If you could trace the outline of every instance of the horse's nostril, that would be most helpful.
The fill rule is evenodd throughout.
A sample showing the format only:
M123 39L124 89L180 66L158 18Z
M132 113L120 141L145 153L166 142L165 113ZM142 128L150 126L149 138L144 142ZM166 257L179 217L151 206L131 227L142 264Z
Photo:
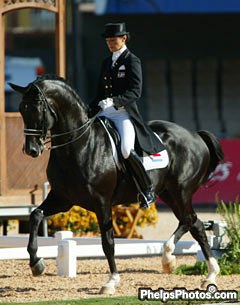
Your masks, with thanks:
M30 155L33 157L37 157L39 155L39 151L35 148L32 148L30 152Z
M38 139L34 138L27 137L24 146L24 152L28 155L34 158L40 156L44 148L43 144L41 143L39 143Z
M25 148L25 153L30 156L36 158L34 157L38 157L39 155L39 150L35 147L30 147L32 148L26 147Z

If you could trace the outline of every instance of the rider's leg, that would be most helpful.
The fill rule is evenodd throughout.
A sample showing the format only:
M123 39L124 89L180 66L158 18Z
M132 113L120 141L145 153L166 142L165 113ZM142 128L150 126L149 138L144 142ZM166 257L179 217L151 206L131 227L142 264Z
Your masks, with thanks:
M130 169L133 176L138 189L140 190L141 194L141 208L148 208L155 200L155 194L154 192L152 183L149 176L144 167L140 158L134 150L131 150L129 157L126 160L127 164Z
M124 108L116 110L116 109L112 107L107 109L99 114L107 117L113 122L117 129L120 135L121 141L121 149L122 155L126 162L129 169L130 170L137 188L141 195L140 199L141 201L141 208L145 208L149 207L151 203L155 201L155 195L153 190L151 181L143 165L141 160L137 154L134 150L135 140L135 130L133 125L130 119L128 114Z
M144 167L140 158L134 150L135 138L135 130L132 123L127 115L122 115L115 119L114 122L120 134L121 140L121 151L124 158L128 166L127 166L130 170L137 188L141 194L141 208L145 208L149 207L151 203L155 201L155 196L150 178Z

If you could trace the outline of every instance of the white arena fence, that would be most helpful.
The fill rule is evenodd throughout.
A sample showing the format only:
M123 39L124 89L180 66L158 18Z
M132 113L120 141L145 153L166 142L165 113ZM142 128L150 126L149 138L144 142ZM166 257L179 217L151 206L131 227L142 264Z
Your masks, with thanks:
M38 237L38 256L44 258L56 258L58 271L58 275L70 276L71 277L76 276L76 264L77 258L101 258L105 257L102 248L100 237L92 238L88 238L82 237L78 238L73 236L72 232L68 231L60 231L55 234L55 237ZM137 239L127 239L115 238L115 256L118 257L136 256L157 255L161 255L163 250L164 241ZM29 255L27 251L28 236L0 236L0 260L15 259L29 259ZM193 241L179 241L174 252L177 255L196 255L200 248L197 242Z
M105 257L102 248L100 237L93 238L79 237L73 237L73 233L70 231L58 231L54 237L38 237L38 257L47 258L56 258L57 267L58 271L58 275L70 276L71 277L76 276L76 266L77 258L101 258ZM162 254L165 241L161 241L140 239L129 239L115 238L115 256L118 257L137 256L158 255ZM28 236L0 236L0 260L13 259L29 259L29 255L27 251ZM210 230L214 233L208 236L209 245L214 249L223 249L225 246L224 240L226 224L226 221L210 221ZM197 255L198 259L203 260L203 256L199 244L195 241L179 241L176 245L174 253L176 255Z
M93 238L77 237L73 237L73 233L70 231L60 231L55 234L55 237L38 237L38 256L46 258L56 258L58 255L58 249L62 240L73 241L77 244L75 249L77 257L81 258L100 257L105 257L102 248L100 237ZM115 238L115 256L154 255L161 255L165 241L161 241L140 239L133 239ZM0 236L0 260L7 259L28 259L29 255L27 251L27 247L29 236ZM175 254L196 254L199 248L198 242L193 241L181 241L176 244Z

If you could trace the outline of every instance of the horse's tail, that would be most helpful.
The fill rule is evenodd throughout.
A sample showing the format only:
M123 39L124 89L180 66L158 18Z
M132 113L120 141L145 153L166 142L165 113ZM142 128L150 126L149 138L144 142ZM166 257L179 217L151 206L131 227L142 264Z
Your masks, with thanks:
M224 153L220 144L218 140L211 132L203 130L199 131L198 132L198 133L204 141L206 144L209 150L210 154L210 163L207 174L210 175L215 169L220 162L223 161L224 157Z

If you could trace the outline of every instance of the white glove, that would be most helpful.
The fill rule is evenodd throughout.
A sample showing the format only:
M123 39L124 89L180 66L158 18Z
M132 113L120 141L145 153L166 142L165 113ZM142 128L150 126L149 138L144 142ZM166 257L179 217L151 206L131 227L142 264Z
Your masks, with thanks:
M107 98L103 100L101 100L98 104L98 106L102 108L103 111L107 109L108 108L113 106L113 99L111 98Z

